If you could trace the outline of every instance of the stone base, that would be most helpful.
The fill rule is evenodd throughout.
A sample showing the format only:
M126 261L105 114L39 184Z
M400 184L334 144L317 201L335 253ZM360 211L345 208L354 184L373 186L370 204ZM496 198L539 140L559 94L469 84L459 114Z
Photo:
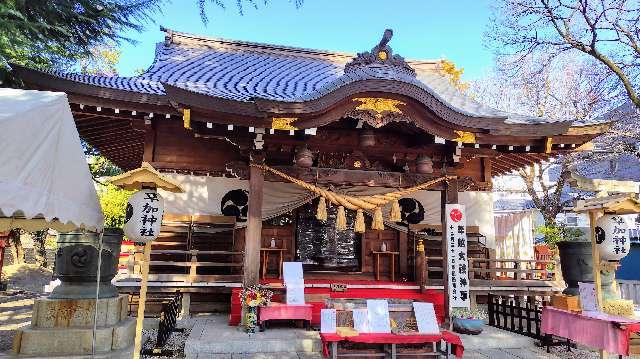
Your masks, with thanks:
M63 282L54 288L49 297L52 299L77 299L75 298L95 299L96 295L96 282L77 283L67 282ZM116 287L110 282L101 282L99 287L99 298L109 298L118 297L118 292Z
M15 335L13 351L20 357L39 356L56 357L54 356L92 355L92 328L44 328L40 329L28 328L20 331ZM112 327L99 327L96 331L96 353L107 355L115 351L126 351L132 347L135 336L135 327L136 323L134 318L130 318Z
M92 352L93 326L96 301L88 299L62 299L40 298L35 300L33 310L32 322L30 327L20 330L15 334L13 351L16 356L22 358L56 357L73 358L90 358ZM121 295L114 298L98 299L97 323L95 343L96 358L130 358L132 353L135 334L135 319L127 316L127 295Z

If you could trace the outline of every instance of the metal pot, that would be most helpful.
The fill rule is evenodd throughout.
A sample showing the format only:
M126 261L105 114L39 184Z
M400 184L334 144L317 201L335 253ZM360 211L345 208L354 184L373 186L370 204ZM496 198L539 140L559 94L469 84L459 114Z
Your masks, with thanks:
M49 297L56 299L71 299L94 298L96 294L97 271L99 259L100 237L99 233L85 232L68 232L58 234L58 248L55 260L54 276L61 280L61 284L55 288ZM101 257L99 298L109 298L118 296L117 289L110 283L117 273L119 256L123 234L121 229L105 229L102 241L102 253Z
M591 243L587 242L570 242L558 242L560 261L563 278L567 285L567 287L562 294L571 295L579 295L578 282L594 282L593 271L593 264L591 250Z

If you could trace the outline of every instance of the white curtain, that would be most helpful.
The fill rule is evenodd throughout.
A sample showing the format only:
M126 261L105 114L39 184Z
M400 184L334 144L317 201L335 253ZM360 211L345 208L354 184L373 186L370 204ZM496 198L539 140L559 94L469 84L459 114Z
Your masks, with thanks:
M234 204L226 200L224 205L222 201L229 192L237 190L242 191L248 191L249 181L231 178L185 175L164 173L184 187L185 193L177 194L160 191L165 201L165 212L173 214L199 214L220 215L225 205L237 206L242 210L246 210L246 202L238 201ZM272 218L298 207L314 199L316 195L294 184L286 182L271 182L265 181L264 185L262 219ZM493 201L491 192L463 192L459 194L459 202L467 207L467 226L480 226L480 232L487 237L487 246L493 249ZM424 210L424 218L421 223L430 224L440 224L440 191L417 191L405 197L413 198L420 202ZM395 190L394 188L359 186L333 188L337 192L356 196L379 194ZM393 223L386 224L401 231L406 229ZM384 207L385 212L384 217L388 218L389 205ZM239 220L238 227L245 226L246 222Z
M496 249L496 257L499 259L534 259L534 225L532 211L524 211L497 215L494 218Z

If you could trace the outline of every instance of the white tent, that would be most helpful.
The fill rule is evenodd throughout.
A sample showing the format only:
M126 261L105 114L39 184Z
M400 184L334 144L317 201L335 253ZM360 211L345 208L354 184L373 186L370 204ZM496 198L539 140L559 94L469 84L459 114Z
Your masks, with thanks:
M103 226L104 218L65 93L8 89L0 89L0 231L15 228L22 228L31 231L46 228L53 228L60 231L68 231L77 228L83 228L100 231Z

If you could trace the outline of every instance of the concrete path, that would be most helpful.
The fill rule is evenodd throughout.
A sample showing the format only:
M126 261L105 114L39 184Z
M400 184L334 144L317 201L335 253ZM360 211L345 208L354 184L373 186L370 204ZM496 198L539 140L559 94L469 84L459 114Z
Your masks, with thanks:
M227 317L222 315L214 315L200 318L193 318L194 324L185 346L185 355L187 359L201 359L205 358L220 359L274 359L278 358L289 359L321 359L321 343L318 332L292 328L271 328L263 332L250 335L245 333L241 329L227 326ZM534 340L530 338L486 326L483 333L477 336L461 335L465 348L465 359L520 359L561 358L553 354L547 354L544 349L535 347Z

